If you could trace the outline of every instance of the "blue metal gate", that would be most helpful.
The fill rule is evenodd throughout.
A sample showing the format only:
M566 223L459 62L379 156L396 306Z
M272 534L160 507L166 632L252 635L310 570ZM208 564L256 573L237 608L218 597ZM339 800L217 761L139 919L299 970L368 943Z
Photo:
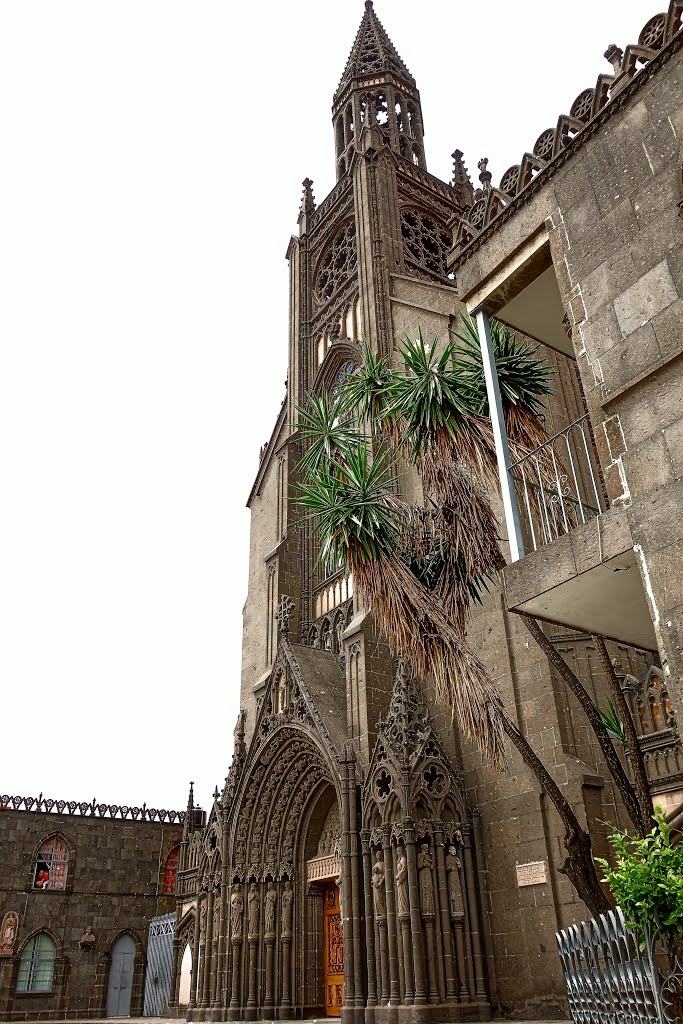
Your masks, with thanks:
M147 952L147 967L145 985L143 1012L145 1016L162 1017L170 1001L171 978L173 954L173 942L176 914L172 913L154 918L150 921Z

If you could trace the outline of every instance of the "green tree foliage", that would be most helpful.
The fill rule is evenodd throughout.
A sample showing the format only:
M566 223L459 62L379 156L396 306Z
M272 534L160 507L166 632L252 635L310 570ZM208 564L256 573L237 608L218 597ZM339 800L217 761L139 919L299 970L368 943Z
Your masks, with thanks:
M655 926L662 935L683 937L683 846L672 844L672 837L661 808L655 808L655 827L643 838L636 838L618 829L608 837L614 852L614 867L604 858L595 859L604 872L604 879L624 913L627 923L641 933Z

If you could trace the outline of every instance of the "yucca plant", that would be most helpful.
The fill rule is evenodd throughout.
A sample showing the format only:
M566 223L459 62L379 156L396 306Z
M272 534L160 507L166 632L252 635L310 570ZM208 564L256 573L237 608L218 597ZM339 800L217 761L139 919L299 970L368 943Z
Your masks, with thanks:
M316 473L321 467L345 458L346 452L360 440L360 435L344 410L344 404L340 398L332 398L325 392L309 394L306 408L296 407L299 418L298 426L303 443L304 453L298 467L306 473Z
M544 410L543 399L552 394L552 384L556 370L538 357L539 346L519 336L497 320L490 319L491 336L508 440L519 456L533 450L547 441L548 437L541 418ZM462 330L452 333L459 343L453 346L453 356L459 372L466 380L479 415L489 417L489 411L479 338L475 322L469 317L461 315Z
M306 483L299 488L298 503L309 511L321 541L321 558L333 557L353 575L356 588L373 611L377 624L393 652L410 659L419 675L434 678L438 699L449 705L465 736L477 743L493 765L501 769L504 761L504 735L501 699L481 661L469 648L457 626L449 619L440 600L412 569L399 544L408 507L393 496L391 481L394 467L385 451L371 460L366 441L347 451L344 464L330 463L309 474Z

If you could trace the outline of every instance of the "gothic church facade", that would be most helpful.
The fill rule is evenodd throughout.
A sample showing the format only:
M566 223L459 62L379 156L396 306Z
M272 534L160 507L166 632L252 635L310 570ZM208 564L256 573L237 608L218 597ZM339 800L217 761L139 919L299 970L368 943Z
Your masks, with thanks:
M451 183L428 172L423 143L423 115L417 85L369 1L332 105L337 184L318 206L307 178L299 215L299 234L289 242L290 304L288 391L250 493L251 529L249 591L245 608L241 707L231 768L203 829L186 815L179 874L173 1012L193 1020L241 1020L343 1015L357 1021L488 1019L495 1015L561 1016L567 1011L553 933L587 914L561 871L563 828L535 782L511 751L507 774L494 773L452 726L449 711L435 703L431 687L388 651L348 577L317 558L315 537L292 502L302 450L296 412L311 391L333 390L360 363L364 341L392 359L404 335L446 336L461 314L487 307L540 344L558 382L546 414L549 437L580 430L588 460L571 502L563 502L566 529L500 516L511 549L522 554L472 617L470 635L526 735L540 752L602 854L605 820L626 821L602 757L548 659L531 648L516 610L547 620L547 634L600 698L606 683L590 635L606 635L634 704L654 792L668 809L681 799L683 768L674 715L681 698L681 618L674 580L681 555L668 550L670 573L662 583L649 558L669 545L661 509L681 513L680 390L678 310L683 300L679 133L683 128L680 3L648 22L637 45L611 55L613 66L494 188L484 159L476 190L457 149ZM670 404L649 433L660 432L646 483L624 483L649 429L645 414L652 374L666 378ZM628 169L621 189L631 212L611 210L607 184L619 152ZM601 316L602 342L616 330L601 372L587 335ZM644 351L624 347L643 310L654 339ZM610 259L617 240L633 248L630 279ZM651 503L648 538L638 535L639 499ZM192 962L191 984L181 999L181 966ZM596 204L581 218L576 206L590 193ZM411 498L420 492L408 474L400 484ZM649 221L631 196L642 190ZM635 151L641 143L651 154L647 168ZM584 498L588 479L597 488L594 502ZM602 166L594 144L601 125ZM669 454L660 451L668 428Z

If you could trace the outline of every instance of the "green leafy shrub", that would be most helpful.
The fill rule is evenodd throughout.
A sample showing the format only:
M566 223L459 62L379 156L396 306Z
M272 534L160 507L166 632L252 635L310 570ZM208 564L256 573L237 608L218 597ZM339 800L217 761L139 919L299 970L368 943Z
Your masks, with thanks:
M640 932L655 929L665 936L683 936L683 845L672 846L672 837L661 808L656 808L654 818L655 826L645 838L636 838L618 829L608 838L615 854L613 867L604 858L595 859L604 872L604 879L621 908L628 924Z

